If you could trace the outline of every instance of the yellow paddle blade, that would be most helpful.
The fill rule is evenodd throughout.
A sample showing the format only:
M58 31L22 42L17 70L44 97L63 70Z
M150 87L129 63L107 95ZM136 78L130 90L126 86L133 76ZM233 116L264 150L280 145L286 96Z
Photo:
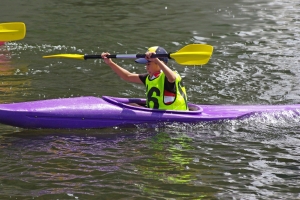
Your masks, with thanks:
M56 54L58 55L53 55L43 56L43 58L68 58L75 59L84 60L84 55L78 54Z
M0 26L0 41L5 41L3 42L10 41L20 40L24 38L26 34L26 27L24 23L22 22L11 22L7 23L1 23Z
M170 56L173 59L178 63L182 65L202 65L206 64L209 60L212 54L213 50L213 46L202 44L191 44L184 47L175 53L171 53Z

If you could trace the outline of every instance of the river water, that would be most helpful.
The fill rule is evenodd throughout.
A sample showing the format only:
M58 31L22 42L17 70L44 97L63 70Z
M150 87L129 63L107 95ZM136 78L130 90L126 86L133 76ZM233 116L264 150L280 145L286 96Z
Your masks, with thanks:
M300 104L300 72L299 68L300 44L300 5L298 1L284 0L224 0L202 1L196 0L178 1L140 1L60 0L12 0L2 0L0 8L1 22L22 21L27 25L26 39L10 42L0 47L0 102L5 103L79 96L95 96L144 97L144 86L123 82L100 60L42 59L43 55L67 53L96 54L106 51L113 53L144 53L149 46L161 45L170 52L175 52L187 44L202 43L214 46L213 55L208 64L201 66L182 66L171 60L169 65L183 76L190 102L201 104ZM147 128L143 127L127 128L114 127L105 129L85 130L29 130L0 124L0 199L272 199L300 199L300 165L300 117L287 115L280 116L264 115L214 124L206 123L185 126L173 124L163 128ZM145 72L144 66L136 65L132 60L115 60L126 69L138 73Z

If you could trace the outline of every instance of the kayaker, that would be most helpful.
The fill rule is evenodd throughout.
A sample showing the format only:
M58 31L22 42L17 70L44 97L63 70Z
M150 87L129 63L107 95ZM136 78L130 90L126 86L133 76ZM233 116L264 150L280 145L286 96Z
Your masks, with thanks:
M149 48L145 55L145 58L140 58L135 60L136 63L145 64L146 66L147 73L142 74L138 74L132 73L121 67L110 59L105 56L110 55L108 52L103 52L101 55L105 63L110 66L113 71L121 78L126 81L134 83L144 84L146 87L146 91L147 107L151 108L167 110L188 110L187 103L187 99L185 87L183 86L182 79L178 73L172 70L167 66L168 58L151 58L152 54L168 54L164 48L158 46L154 46Z

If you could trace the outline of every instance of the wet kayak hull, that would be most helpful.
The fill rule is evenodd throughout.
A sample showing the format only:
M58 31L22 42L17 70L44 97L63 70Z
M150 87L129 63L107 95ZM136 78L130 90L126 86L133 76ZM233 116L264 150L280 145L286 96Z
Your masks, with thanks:
M92 97L82 97L55 99L5 104L0 104L0 123L13 126L25 128L76 129L102 128L119 126L119 127L132 125L147 124L153 125L176 122L181 123L196 123L206 121L232 120L248 117L257 113L262 113L281 112L288 111L298 115L300 110L300 104L290 105L203 105L189 104L190 111L168 111L151 109L129 105L133 103L142 105L145 104L145 99L135 98L122 98L103 96L102 98Z

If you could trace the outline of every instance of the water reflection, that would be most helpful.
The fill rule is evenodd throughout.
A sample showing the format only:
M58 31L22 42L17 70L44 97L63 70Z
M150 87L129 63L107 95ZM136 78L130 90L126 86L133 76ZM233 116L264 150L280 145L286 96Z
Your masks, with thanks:
M198 180L202 173L209 173L215 169L203 167L202 169L198 169L197 164L199 164L199 159L192 157L189 152L196 150L192 145L194 140L185 135L179 134L180 135L165 132L161 132L153 137L149 138L147 149L141 152L143 154L147 151L151 152L152 156L145 159L140 163L136 163L135 165L137 173L142 174L144 179L150 179L152 184L140 183L140 189L149 194L158 193L165 193L165 195L172 197L186 197L199 199L204 198L212 198L218 190L197 187L199 183L206 180ZM177 188L176 190L168 191L163 188L158 186L162 184L171 187L173 186ZM192 193L188 192L192 190Z
M31 85L31 80L25 76L28 74L28 65L23 63L18 63L15 59L14 61L13 56L6 44L4 44L0 46L0 78L1 76L0 83L0 92L1 98L0 103L17 101L16 96L20 95L17 93L21 93L26 94Z
M259 188L263 187L265 192L271 192L276 180L280 180L281 186L292 185L297 168L296 156L300 151L296 146L300 139L297 134L290 134L297 129L292 124L289 128L285 123L280 123L281 119L277 117L277 122L266 116L258 120L242 120L219 124L200 124L196 126L173 126L157 129L112 129L90 130L22 130L8 134L3 134L0 138L0 176L7 186L5 194L17 195L16 190L9 190L9 184L19 188L30 183L36 185L32 190L23 192L23 196L33 197L45 197L51 194L61 198L65 195L73 195L77 197L90 197L107 194L114 192L124 197L132 195L144 194L172 198L208 198L223 197L232 193L227 191L246 190L240 182L247 186L246 192L240 194L240 198L247 198L249 192L260 192ZM269 120L270 123L262 122L261 119ZM53 185L45 189L45 185ZM256 132L259 125L260 133ZM261 142L266 146L260 146ZM4 169L14 169L8 171Z
M71 193L90 195L100 194L104 191L95 192L96 187L105 188L106 192L115 190L113 185L125 184L127 189L132 192L136 189L143 193L147 193L150 195L156 193L162 193L167 196L177 196L199 198L212 196L214 189L208 192L203 189L199 189L191 194L188 190L192 189L195 181L197 182L200 172L193 167L193 164L199 162L188 154L195 149L191 145L192 139L184 136L176 136L172 138L169 133L163 132L135 133L135 134L117 131L116 134L111 133L104 134L100 134L95 131L60 131L56 133L52 131L32 130L24 130L17 133L7 134L0 136L1 157L6 157L10 155L10 159L1 160L0 169L5 166L19 169L11 171L7 174L0 173L2 180L20 186L17 179L24 183L28 182L35 183L35 188L26 195L41 196L49 194L56 194ZM42 185L51 183L59 186L59 189L52 188L44 189ZM164 189L168 185L170 186L175 185L180 186L177 190L171 191ZM122 175L124 177L120 180L115 178ZM205 168L201 169L207 172L209 169ZM14 191L5 191L14 194ZM17 167L14 163L19 163ZM165 186L159 186L163 183Z

